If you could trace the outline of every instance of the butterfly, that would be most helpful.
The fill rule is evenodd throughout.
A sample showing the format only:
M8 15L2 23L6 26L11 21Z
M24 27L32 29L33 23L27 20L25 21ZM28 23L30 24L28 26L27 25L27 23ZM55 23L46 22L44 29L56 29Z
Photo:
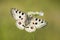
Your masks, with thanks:
M28 32L35 32L37 28L38 29L43 27L48 24L46 22L44 19L42 19L33 17L33 15L31 14L22 12L22 11L15 8L12 8L11 11L11 13L13 17L16 21L16 24L17 28L18 28L22 30L24 30Z

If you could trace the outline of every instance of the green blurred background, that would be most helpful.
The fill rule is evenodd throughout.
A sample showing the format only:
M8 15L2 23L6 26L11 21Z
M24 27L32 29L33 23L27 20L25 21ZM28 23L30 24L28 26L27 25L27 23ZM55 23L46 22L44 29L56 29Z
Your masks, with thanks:
M0 40L60 40L60 0L0 0ZM42 17L39 17L47 20L46 21L48 22L47 26L43 27L44 28L39 29L36 31L32 33L29 33L25 31L20 30L16 27L15 22L15 21L12 17L10 13L10 9L13 8L17 8L25 12L32 11L42 11L46 14Z

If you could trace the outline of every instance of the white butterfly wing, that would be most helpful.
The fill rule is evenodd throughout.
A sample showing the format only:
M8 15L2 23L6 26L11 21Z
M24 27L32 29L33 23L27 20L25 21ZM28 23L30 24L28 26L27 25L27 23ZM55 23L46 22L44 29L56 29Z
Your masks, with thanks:
M30 24L32 25L33 24L36 28L40 28L45 26L46 25L46 21L42 19L36 18L34 18L32 19Z
M23 19L23 21L25 21L27 16L26 15L26 14L15 8L12 8L11 13L15 20Z
M30 24L28 24L25 28L26 31L29 32L35 32L36 30L37 29L38 29L45 26L46 25L46 21L42 19L36 18L32 18L32 21L31 19Z
M12 15L16 21L16 25L19 29L23 30L25 27L25 22L27 18L26 14L15 8L11 8L13 9L11 11Z
M16 24L17 28L22 29L20 30L24 30L25 26L25 22L23 22L23 21L19 19L20 20L16 21Z

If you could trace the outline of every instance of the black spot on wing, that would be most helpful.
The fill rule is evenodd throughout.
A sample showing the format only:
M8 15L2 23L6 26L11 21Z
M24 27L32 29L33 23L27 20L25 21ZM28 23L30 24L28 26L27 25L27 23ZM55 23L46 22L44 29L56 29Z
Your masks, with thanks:
M21 22L18 22L19 25L21 25Z
M21 14L24 15L24 13Z
M33 23L34 25L34 22Z
M39 18L34 19L37 21L38 19Z
M18 12L21 13L21 11Z
M23 18L20 19L23 20Z
M18 11L19 10L16 10L16 14Z
M40 22L43 23L43 20Z
M18 17L21 18L21 16Z
M33 27L30 28L33 29Z
M37 25L37 21L35 24Z
M41 20L40 18L39 21Z

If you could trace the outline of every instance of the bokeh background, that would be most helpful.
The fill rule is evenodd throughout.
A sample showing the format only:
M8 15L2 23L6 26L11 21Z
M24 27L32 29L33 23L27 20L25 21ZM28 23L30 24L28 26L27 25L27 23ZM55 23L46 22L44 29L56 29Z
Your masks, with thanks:
M0 0L0 40L60 40L60 0ZM44 28L39 29L36 31L32 33L29 33L25 31L20 30L16 27L15 22L15 21L12 17L10 13L10 9L12 8L16 8L21 10L25 12L32 11L43 11L45 15L42 17L39 18L45 19L48 23L47 26L43 27Z

